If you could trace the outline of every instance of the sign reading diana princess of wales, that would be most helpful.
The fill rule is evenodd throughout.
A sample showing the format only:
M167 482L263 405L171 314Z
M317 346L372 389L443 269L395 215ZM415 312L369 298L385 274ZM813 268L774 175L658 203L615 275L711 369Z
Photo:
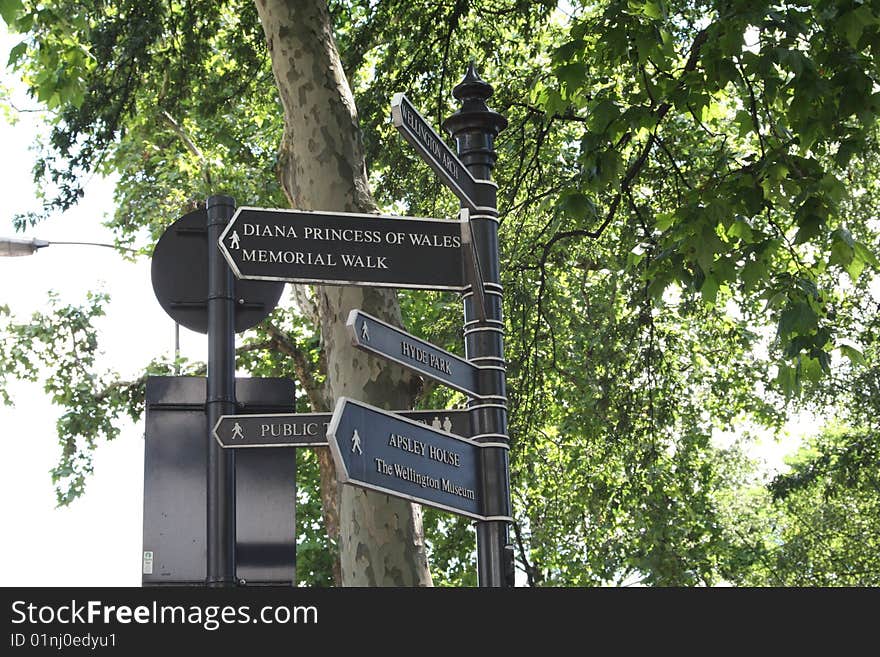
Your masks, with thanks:
M326 446L328 442L326 433L332 417L328 412L314 414L257 414L221 416L213 429L214 438L225 448ZM472 435L470 413L466 410L423 410L419 411L395 411L400 415L434 428L465 437Z
M396 93L392 100L392 122L410 144L414 146L423 158L447 186L472 210L477 211L486 203L481 201L485 194L485 190L496 186L493 181L475 179L465 166L416 109L403 93Z
M362 350L384 357L420 374L429 377L470 396L478 396L480 368L464 359L431 344L357 309L352 309L346 323L353 345Z
M345 213L336 213L239 207L220 237L220 248L236 278L245 279L341 285L355 285L463 291L466 286L463 265L462 234L461 221Z
M338 400L327 434L331 450L341 481L478 519L485 519L480 474L480 451L483 445L422 424L360 402L342 397Z

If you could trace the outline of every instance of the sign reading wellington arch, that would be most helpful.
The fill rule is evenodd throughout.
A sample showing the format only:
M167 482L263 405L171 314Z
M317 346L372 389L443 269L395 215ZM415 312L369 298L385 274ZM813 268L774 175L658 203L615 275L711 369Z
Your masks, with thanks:
M213 429L214 437L223 448L283 447L327 446L328 442L326 432L332 418L330 413L289 413L281 414L221 415ZM425 425L460 436L469 437L472 433L469 410L444 410L394 411L398 414Z
M480 452L487 444L479 444L357 401L343 397L338 400L327 434L330 447L341 481L485 521L480 458ZM496 443L488 444L498 448Z
M473 397L479 396L479 373L481 368L458 356L435 346L402 330L357 309L352 309L346 323L346 327L352 340L352 344L359 349L384 357L420 374L431 378Z
M391 106L393 124L410 144L415 148L441 179L471 210L477 211L485 207L485 202L481 202L487 188L495 188L497 184L492 181L475 179L465 166L416 109L403 93L398 93L393 96Z
M372 286L463 291L466 286L463 262L461 221L346 213L312 212L292 210L239 207L220 237L220 249L237 278L305 283Z

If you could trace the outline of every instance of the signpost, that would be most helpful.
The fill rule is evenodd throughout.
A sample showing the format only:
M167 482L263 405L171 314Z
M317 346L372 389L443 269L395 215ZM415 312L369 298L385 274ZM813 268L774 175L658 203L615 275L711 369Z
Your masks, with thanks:
M216 438L208 462L208 584L228 584L235 552L228 540L234 503L229 501L229 459L222 458L220 447L329 445L342 481L476 518L478 579L481 587L513 586L513 549L509 535L511 512L509 480L507 407L498 234L497 186L490 178L496 159L493 140L508 122L485 104L494 91L477 75L472 63L463 79L452 91L463 106L443 123L457 143L459 154L454 153L402 93L392 100L392 122L461 201L463 211L458 221L419 218L242 207L232 215L232 199L212 196L207 203L209 239L217 242L222 257L209 261L208 321L209 349L208 410ZM348 316L347 327L355 347L385 358L469 395L465 439L450 432L458 421L459 411L427 411L438 415L427 424L342 397L328 423L327 414L259 416L231 415L235 400L227 384L234 372L231 287L219 262L223 257L237 279L458 291L464 296L465 360L356 309ZM221 234L217 235L223 217L230 217Z
M459 195L463 205L471 209L469 224L471 240L479 273L474 285L482 289L464 293L464 326L466 359L484 366L495 366L494 375L480 381L480 397L469 401L473 424L473 439L478 442L508 445L508 434L504 342L504 324L502 312L503 289L501 285L498 231L497 188L483 183L479 207L474 208L473 200ZM486 101L493 93L493 88L479 77L472 62L463 79L453 90L453 96L461 102L461 108L444 121L443 128L455 138L460 158L474 178L489 182L497 157L493 140L507 125L506 119L489 108ZM492 587L514 586L514 562L509 521L490 518L476 523L477 541L477 572L480 586ZM487 499L498 505L498 517L511 514L508 451L502 448L489 448L483 451L482 475L486 488Z
M498 366L477 366L462 358L429 343L357 309L353 309L348 316L346 326L355 347L393 361L417 373L431 378L473 397L480 396L480 376L491 375L499 370Z
M213 429L213 435L222 447L229 448L328 446L327 430L332 418L330 413L298 414L269 414L229 415L220 417ZM465 410L424 410L422 411L395 411L396 414L417 422L460 436L468 437L471 433L469 412Z
M343 397L338 400L327 434L333 456L341 481L485 521L493 511L484 495L481 452L488 447L360 402Z
M497 184L490 180L477 180L416 109L403 93L398 93L393 96L391 107L393 124L431 167L440 178L459 198L468 207L475 211L485 210L495 195Z
M335 213L241 207L237 210L220 238L220 249L237 278L307 283L463 291L466 287L463 262L461 221L345 213Z

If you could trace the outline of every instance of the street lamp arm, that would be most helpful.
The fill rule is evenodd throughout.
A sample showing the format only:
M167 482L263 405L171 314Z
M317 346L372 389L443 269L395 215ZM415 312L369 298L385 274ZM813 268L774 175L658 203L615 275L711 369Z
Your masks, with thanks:
M38 242L43 242L43 245L86 245L110 248L119 251L123 251L133 253L138 253L138 250L127 247L106 243L85 242L77 241L48 241L34 240Z
M8 238L0 237L0 257L12 257L32 255L39 249L52 245L85 245L111 248L118 251L123 251L131 253L139 253L136 249L105 243L73 241L51 241L35 239Z

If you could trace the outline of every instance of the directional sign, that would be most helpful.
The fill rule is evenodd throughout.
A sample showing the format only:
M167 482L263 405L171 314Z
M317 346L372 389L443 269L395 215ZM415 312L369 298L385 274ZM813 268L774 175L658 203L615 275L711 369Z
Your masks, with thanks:
M486 190L496 187L494 182L486 180L476 180L459 159L415 108L403 93L396 93L392 100L392 121L407 141L415 148L441 179L459 198L462 202L475 211L486 205L486 201L480 202L485 196Z
M327 434L331 450L341 481L471 517L485 520L480 470L480 451L484 445L427 426L366 404L342 397L338 401Z
M221 416L213 429L214 438L224 447L297 447L327 445L326 429L330 414L291 414L234 415Z
M463 270L461 221L347 213L334 213L240 207L220 237L220 248L236 278L336 285L354 285L462 291L466 286Z
M427 376L471 396L478 396L479 373L481 368L449 352L439 348L400 329L356 309L350 312L346 325L354 346L362 350L384 357L420 374Z
M221 416L213 429L214 436L223 448L324 446L328 444L326 432L332 418L330 413L302 414L288 414L257 414ZM470 413L466 410L423 410L421 411L396 411L396 413L415 421L461 436L472 436Z

